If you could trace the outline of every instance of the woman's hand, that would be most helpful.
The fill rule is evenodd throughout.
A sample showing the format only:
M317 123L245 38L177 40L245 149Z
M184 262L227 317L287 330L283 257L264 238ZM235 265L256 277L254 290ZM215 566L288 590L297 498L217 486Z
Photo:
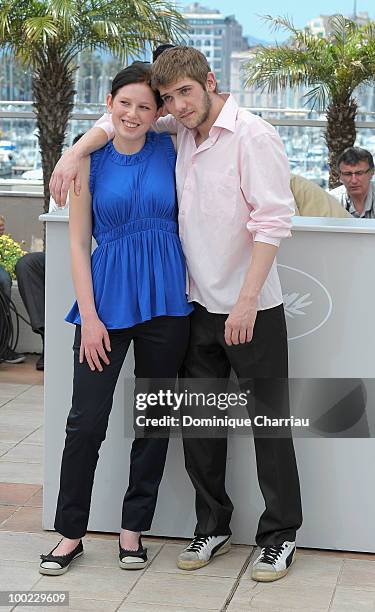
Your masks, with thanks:
M103 371L103 367L101 361L108 366L110 362L106 353L111 351L110 340L107 329L97 316L96 316L82 322L81 328L80 363L83 363L85 356L89 366L92 371L96 369L101 372Z

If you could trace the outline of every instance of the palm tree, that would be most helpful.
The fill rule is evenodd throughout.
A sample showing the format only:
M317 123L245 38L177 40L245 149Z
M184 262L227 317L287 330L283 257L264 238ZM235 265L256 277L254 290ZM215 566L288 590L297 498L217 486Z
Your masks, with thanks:
M47 212L49 201L49 180L54 167L61 155L68 122L74 104L74 74L77 67L77 55L84 49L110 51L126 62L129 55L136 56L142 52L149 41L154 44L172 40L179 41L186 26L181 16L168 0L51 0L0 0L0 48L14 55L21 63L32 71L32 86L44 180L44 204Z
M310 88L305 95L306 104L326 114L327 122L325 138L328 149L330 174L329 185L332 189L339 184L336 162L338 155L347 147L354 145L356 137L355 121L358 105L354 95L356 88L360 85L370 84L375 79L375 27L373 23L361 26L341 15L336 15L330 19L327 37L318 38L309 31L296 29L291 21L286 18L266 16L265 20L270 22L273 29L282 28L291 35L287 44L273 47L259 47L255 53L255 59L246 65L247 75L247 85L256 85L272 93L288 87L303 86Z

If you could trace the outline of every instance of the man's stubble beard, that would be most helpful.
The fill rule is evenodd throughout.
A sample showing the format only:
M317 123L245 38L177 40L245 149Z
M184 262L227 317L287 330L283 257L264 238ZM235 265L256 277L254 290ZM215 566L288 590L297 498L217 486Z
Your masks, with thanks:
M186 126L181 118L179 121L189 129L195 129L202 125L208 119L212 104L210 97L207 91L204 91L203 99L202 104L202 109L198 109L198 116L196 122L192 125Z

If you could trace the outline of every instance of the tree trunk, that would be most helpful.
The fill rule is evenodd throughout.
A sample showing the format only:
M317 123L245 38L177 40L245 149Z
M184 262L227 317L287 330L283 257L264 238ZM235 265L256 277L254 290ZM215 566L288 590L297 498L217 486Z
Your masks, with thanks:
M357 103L353 98L344 103L333 100L326 110L327 126L325 133L325 138L328 148L328 162L330 171L329 180L329 188L332 189L340 185L339 175L336 164L338 156L348 147L354 146L356 135L355 119L358 107Z
M74 74L75 68L71 62L71 58L66 55L63 48L53 47L47 47L43 57L33 75L33 81L32 85L37 126L43 173L44 191L44 212L48 212L50 195L49 183L52 172L61 155L69 118L73 109L74 101Z

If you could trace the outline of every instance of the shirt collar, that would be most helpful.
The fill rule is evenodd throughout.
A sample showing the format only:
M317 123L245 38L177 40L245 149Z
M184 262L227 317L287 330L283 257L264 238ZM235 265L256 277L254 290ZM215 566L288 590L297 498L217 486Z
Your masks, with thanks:
M211 129L214 128L223 128L233 132L235 131L235 126L237 115L239 108L237 103L232 95L227 93L219 94L225 102L221 110Z
M363 211L359 216L364 217L366 212L372 211L373 206L375 209L375 196L374 183L370 181L368 194L367 194ZM357 212L353 203L352 199L346 190L346 197L347 201L350 205L350 210L348 211L352 214Z

